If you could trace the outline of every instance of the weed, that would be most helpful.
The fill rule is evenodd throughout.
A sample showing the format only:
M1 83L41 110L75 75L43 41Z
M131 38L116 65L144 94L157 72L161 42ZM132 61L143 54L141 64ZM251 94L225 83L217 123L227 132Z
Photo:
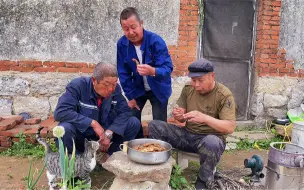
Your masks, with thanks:
M45 148L41 145L37 145L31 144L26 142L25 137L25 135L21 132L15 136L19 138L19 142L14 142L13 146L5 151L1 152L0 155L13 156L22 156L20 157L28 156L32 156L38 158L42 158L45 154ZM57 147L56 147L55 143L50 143L50 145L53 151L58 151Z
M171 174L170 182L170 186L174 189L179 190L188 189L192 189L190 185L189 185L187 180L181 175L182 173L182 169L176 164L175 164Z
M282 142L283 140L283 138L279 136L276 136L276 137L269 139L258 140L242 139L238 142L236 143L237 145L237 149L240 150L249 150L253 148L259 149L268 150L270 146L270 143L275 142Z
M13 176L11 174L7 174L7 176L10 178L8 179L13 179Z

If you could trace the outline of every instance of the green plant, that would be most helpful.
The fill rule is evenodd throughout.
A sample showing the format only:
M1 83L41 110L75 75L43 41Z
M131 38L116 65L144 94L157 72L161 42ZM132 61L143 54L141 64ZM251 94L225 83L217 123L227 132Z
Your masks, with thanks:
M16 136L18 139L19 137L19 142L14 142L12 147L0 153L0 155L13 156L20 156L22 157L27 156L31 156L37 158L41 158L43 157L45 152L45 148L41 145L38 145L27 143L25 138L26 136L21 132L19 132ZM56 143L50 143L52 150L56 152L58 150L55 144Z
M280 136L276 136L276 137L269 139L256 140L244 139L240 139L240 141L236 143L237 145L237 149L240 150L248 150L253 148L265 150L268 150L270 146L270 143L275 142L282 142L283 140L284 139Z
M63 142L61 138L62 138L65 132L63 127L59 126L56 126L53 130L53 132L54 136L58 138L59 150L60 158L59 163L60 161L60 166L62 177L61 183L59 183L60 186L65 190L65 189L78 190L86 188L89 188L88 184L83 184L83 181L79 180L75 183L74 178L74 171L76 156L76 149L75 144L73 139L73 147L72 154L68 156L68 152L66 148L64 147Z
M180 174L182 174L182 170L176 163L173 167L173 169L171 175L170 181L170 185L173 189L180 190L187 189L191 189L186 179Z
M38 170L35 171L37 172L32 172L32 161L31 159L30 166L27 178L26 177L27 185L27 190L31 190L35 189L35 187L43 172L46 166L46 165L45 163L43 167L40 171L36 179L34 179L35 175L37 174Z

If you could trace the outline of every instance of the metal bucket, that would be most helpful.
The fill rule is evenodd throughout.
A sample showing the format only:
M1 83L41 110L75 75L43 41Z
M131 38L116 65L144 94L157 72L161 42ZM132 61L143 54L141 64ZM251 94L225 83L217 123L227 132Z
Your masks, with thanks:
M304 122L302 121L297 121L292 123L292 131L291 142L294 144L304 147L304 137L303 139L304 133Z
M267 170L265 184L265 189L273 189L278 190L276 189L293 190L300 190L304 188L303 183L304 170L303 165L304 152L304 148L300 146L290 143L276 142L270 144L268 159ZM282 149L279 148L282 147Z

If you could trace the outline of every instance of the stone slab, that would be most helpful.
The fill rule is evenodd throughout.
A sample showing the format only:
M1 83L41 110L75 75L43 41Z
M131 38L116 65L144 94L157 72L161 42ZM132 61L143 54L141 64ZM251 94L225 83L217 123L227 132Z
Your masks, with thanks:
M102 164L103 167L109 171L113 173L119 178L126 180L130 182L140 182L144 181L163 182L168 184L170 179L172 168L175 163L175 161L171 156L169 159L166 163L155 165L147 165L136 163L132 161L128 158L126 153L119 151L120 152L115 152L106 162Z
M156 183L151 181L139 182L129 182L128 180L124 180L116 177L113 182L109 190L171 190L170 186L166 183L162 182L163 183Z

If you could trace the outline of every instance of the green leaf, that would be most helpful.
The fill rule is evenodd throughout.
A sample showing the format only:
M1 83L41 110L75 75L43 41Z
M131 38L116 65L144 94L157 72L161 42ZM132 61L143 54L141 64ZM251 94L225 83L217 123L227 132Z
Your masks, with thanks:
M183 177L181 177L180 180L182 184L187 184L188 183L186 179Z

